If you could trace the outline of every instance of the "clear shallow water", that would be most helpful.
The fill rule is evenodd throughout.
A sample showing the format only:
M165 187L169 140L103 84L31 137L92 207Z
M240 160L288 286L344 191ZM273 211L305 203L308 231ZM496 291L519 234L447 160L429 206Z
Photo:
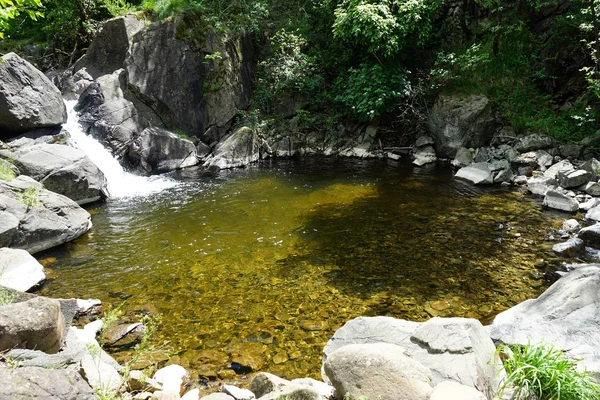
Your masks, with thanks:
M185 170L175 177L185 183L148 197L114 200L91 210L94 228L82 238L40 256L54 279L42 293L54 297L95 297L115 306L121 304L127 320L134 320L139 312L162 316L161 327L154 342L163 350L155 352L153 360L169 357L202 377L235 380L235 363L293 378L301 376L319 377L322 348L334 331L350 319L360 315L387 315L419 321L435 316L475 317L486 323L499 312L540 293L546 285L535 277L535 262L548 256L551 245L543 237L555 220L541 212L540 206L522 195L498 188L479 189L452 179L450 169L417 169L383 161L305 159L267 164L251 168L208 175L196 170ZM128 356L126 351L116 353L117 358Z

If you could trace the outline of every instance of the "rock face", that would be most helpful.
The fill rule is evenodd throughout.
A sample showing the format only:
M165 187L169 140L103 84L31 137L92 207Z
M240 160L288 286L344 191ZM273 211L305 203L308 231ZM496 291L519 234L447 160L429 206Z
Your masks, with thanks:
M97 397L92 389L77 372L63 369L51 369L40 367L25 367L14 369L0 369L0 398L7 399L33 399L92 400L97 399Z
M433 107L428 120L428 129L435 141L436 151L439 157L448 158L453 158L460 147L470 147L477 148L486 144L493 134L494 121L488 99L484 96L473 95L465 98L454 96L441 96Z
M46 278L42 265L25 250L4 248L0 248L0 286L6 287L23 292L28 290L42 281ZM0 222L2 221L0 216Z
M231 121L237 110L246 108L250 99L253 67L254 63L252 45L245 36L230 37L216 34L211 31L206 32L202 43L193 43L192 33L198 23L190 16L154 23L133 36L132 43L126 65L129 87L141 100L152 108L169 129L181 129L187 133L201 137L211 126L223 127ZM210 60L204 55L215 55Z
M59 125L67 121L66 108L59 91L45 75L14 53L10 53L1 57L0 66L0 132L5 131L6 138L12 134L43 127Z
M24 146L16 148L9 155L23 174L29 176L42 183L46 189L66 196L81 205L101 200L107 198L107 182L104 175L81 150L62 144L55 144L41 143L30 146Z
M196 155L196 147L192 141L178 136L168 131L155 127L144 129L133 142L129 151L129 157L133 160L138 160L141 167L148 172L155 173L166 172L195 165L199 163Z
M480 163L475 163L462 168L456 173L455 177L464 179L476 185L491 184L494 182L492 171L490 169L488 164L484 162L478 162Z
M492 338L507 344L519 344L523 345L543 342L565 351L567 356L573 359L582 359L583 366L590 372L598 374L600 369L600 299L597 295L600 291L600 265L589 265L574 270L555 282L549 289L536 299L528 300L498 315L488 329Z
M341 347L329 355L324 365L325 372L335 388L338 396L353 400L357 400L364 397L385 400L429 400L432 390L431 383L431 371L420 363L404 354L404 349L396 345L384 343L372 343L370 344L354 344Z
M458 318L434 318L424 323L419 323L395 319L390 317L360 317L348 322L334 334L325 347L323 357L325 363L334 351L350 344L381 343L395 344L406 349L405 354L432 370L432 385L434 386L443 381L452 380L477 389L486 394L490 399L496 387L495 378L499 369L495 361L495 346L482 325L477 320Z
M67 197L42 189L41 184L26 176L20 176L9 182L0 181L0 210L4 210L0 216L11 221L17 221L18 225L12 229L6 230L0 229L0 240L5 246L27 250L31 253L39 252L72 240L82 235L91 228L90 214Z
M55 353L60 349L65 333L65 321L61 309L59 301L42 297L34 297L33 299L0 307L0 351L8 350L14 347L21 347L43 351L47 353Z

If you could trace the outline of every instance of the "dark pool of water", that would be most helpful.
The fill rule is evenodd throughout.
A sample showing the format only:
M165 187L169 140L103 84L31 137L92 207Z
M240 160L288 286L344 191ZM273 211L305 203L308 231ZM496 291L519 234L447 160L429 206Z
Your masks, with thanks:
M521 194L497 187L480 189L453 179L449 168L416 169L388 161L373 161L306 159L268 163L257 167L208 175L197 170L185 170L177 176L184 184L148 198L111 201L92 210L94 229L78 240L41 255L54 280L42 291L45 296L95 298L121 308L125 320L135 320L142 312L162 317L152 360L168 358L192 370L196 376L233 380L239 364L289 377L319 376L322 348L332 333L349 319L362 315L386 315L420 321L436 316L474 317L486 322L497 313L542 292L546 284L535 278L535 263L546 256L551 244L543 240L554 219L542 212L539 205ZM117 359L130 353L116 351Z

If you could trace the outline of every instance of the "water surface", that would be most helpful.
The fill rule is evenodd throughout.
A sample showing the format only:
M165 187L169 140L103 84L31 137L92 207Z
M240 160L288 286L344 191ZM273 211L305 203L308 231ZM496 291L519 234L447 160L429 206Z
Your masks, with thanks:
M248 369L269 371L290 378L305 376L319 377L322 348L332 333L349 319L362 315L386 315L419 321L435 316L474 317L485 323L497 313L541 292L546 284L537 278L535 263L546 256L551 244L543 240L553 221L538 204L519 193L497 187L482 190L453 179L449 168L416 169L389 161L374 161L306 159L275 162L257 167L208 175L197 170L185 170L175 177L185 183L146 198L111 201L91 210L94 228L82 238L42 255L54 279L42 293L54 297L95 297L115 306L121 304L125 317L133 321L141 312L163 317L160 329L154 340L162 356L193 370L195 376L231 380ZM116 352L117 359L128 354Z

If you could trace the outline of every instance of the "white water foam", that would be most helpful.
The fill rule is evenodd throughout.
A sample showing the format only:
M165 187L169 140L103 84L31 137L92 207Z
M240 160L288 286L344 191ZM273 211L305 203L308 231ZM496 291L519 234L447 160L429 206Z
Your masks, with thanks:
M90 136L85 134L83 129L79 123L77 114L74 109L77 101L65 101L68 112L68 121L63 126L70 134L73 141L77 147L84 151L94 164L103 172L107 179L110 198L119 198L145 196L178 185L178 182L162 176L153 176L147 177L135 175L124 170L118 161L100 142Z

